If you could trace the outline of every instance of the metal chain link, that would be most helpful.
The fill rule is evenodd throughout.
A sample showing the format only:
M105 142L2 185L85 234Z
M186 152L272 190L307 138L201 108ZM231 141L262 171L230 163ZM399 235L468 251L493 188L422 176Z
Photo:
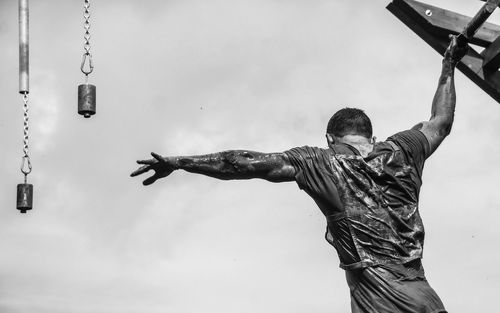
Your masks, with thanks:
M90 27L91 25L89 20L91 15L90 10L90 4L89 0L84 0L84 11L83 15L84 19L84 31L85 29L84 38L85 41L84 46L84 52L81 65L81 70L86 76L87 79L89 74L93 71L93 67L92 56L90 52L91 45L90 44L90 40L91 36L90 31ZM85 69L85 65L87 62L88 59L88 70Z
M23 100L24 122L24 129L23 150L23 154L21 167L21 171L25 176L25 183L28 175L32 171L32 167L29 155L29 122L28 109L29 111L28 102L28 94L24 92L23 96Z
M90 36L91 38L90 31L90 20L89 22L90 16L90 4L88 0L84 0L84 13L83 15L85 20L84 25L85 32L84 37L85 41L84 48L86 53L89 54L90 52Z

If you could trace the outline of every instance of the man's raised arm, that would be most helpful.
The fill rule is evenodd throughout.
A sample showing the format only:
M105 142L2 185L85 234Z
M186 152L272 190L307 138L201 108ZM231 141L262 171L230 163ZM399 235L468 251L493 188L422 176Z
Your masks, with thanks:
M143 160L136 161L142 166L131 174L132 177L140 175L154 169L155 174L143 181L143 185L149 185L153 183L158 179L168 176L175 170L182 169L189 172L201 174L223 180L261 178L273 182L294 181L295 171L285 153L265 153L243 150L232 150L212 154L193 156L171 157L163 157L152 152L153 159Z
M442 65L442 69L438 85L432 104L431 117L429 121L420 123L412 128L419 130L425 135L429 142L430 146L430 153L434 152L444 139L450 133L453 122L456 100L454 81L454 74L455 66L465 54L467 50L467 46L460 45L457 41L456 36L452 36L450 44L445 53Z

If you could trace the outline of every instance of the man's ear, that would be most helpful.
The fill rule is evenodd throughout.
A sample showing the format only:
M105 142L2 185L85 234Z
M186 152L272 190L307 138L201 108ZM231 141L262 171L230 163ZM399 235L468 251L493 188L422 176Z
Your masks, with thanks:
M335 144L335 140L333 136L330 134L326 134L326 138L327 140L328 146L331 146Z
M371 144L375 144L377 139L374 135L371 140Z

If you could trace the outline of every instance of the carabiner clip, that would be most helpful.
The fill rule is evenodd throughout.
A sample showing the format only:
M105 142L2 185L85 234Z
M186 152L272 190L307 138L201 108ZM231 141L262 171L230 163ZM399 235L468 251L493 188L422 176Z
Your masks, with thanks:
M92 56L90 53L86 52L83 55L82 59L81 68L82 73L83 73L88 76L93 70L93 65ZM86 69L84 68L87 60L87 56L89 61L88 63L89 65L88 70L84 70Z
M27 155L26 155L22 157L21 171L25 176L31 173L32 169L32 167L29 156Z

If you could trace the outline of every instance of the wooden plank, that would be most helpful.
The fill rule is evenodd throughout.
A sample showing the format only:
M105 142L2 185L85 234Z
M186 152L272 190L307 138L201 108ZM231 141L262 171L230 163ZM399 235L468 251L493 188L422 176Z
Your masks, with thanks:
M457 68L466 76L470 79L484 91L494 99L500 103L500 72L496 71L491 72L483 70L483 60L479 53L472 49L470 49L469 53L457 64Z
M459 35L472 19L470 17L454 12L412 0L394 0L392 4L404 11L429 32L438 37L448 38L449 34ZM500 33L500 26L487 22L481 26L470 42L473 44L486 47L492 43L497 38Z
M465 57L457 64L457 68L465 75L494 99L500 103L500 72L497 71L491 72L483 70L483 61L482 56L473 49L471 47ZM418 16L407 11L407 8L402 8L396 3L404 0L395 0L387 6L387 9L405 24L420 37L432 47L441 55L443 55L449 43L449 39L435 34L429 31L428 27L422 24L427 22L421 20Z
M481 55L483 58L483 67L488 71L495 71L499 69L500 67L500 37L498 37L490 46L482 51Z
M388 5L387 9L397 17L412 30L440 54L443 55L448 45L448 42L445 42L444 39L434 35L427 31L426 27L422 26L422 21L415 18L415 16L410 16L406 10L401 10L401 8L394 3L399 1L394 1Z
M465 42L469 42L470 40L481 26L482 26L495 10L498 6L500 4L500 0L487 0L487 1L469 22L467 25L458 37L458 40L462 40Z

